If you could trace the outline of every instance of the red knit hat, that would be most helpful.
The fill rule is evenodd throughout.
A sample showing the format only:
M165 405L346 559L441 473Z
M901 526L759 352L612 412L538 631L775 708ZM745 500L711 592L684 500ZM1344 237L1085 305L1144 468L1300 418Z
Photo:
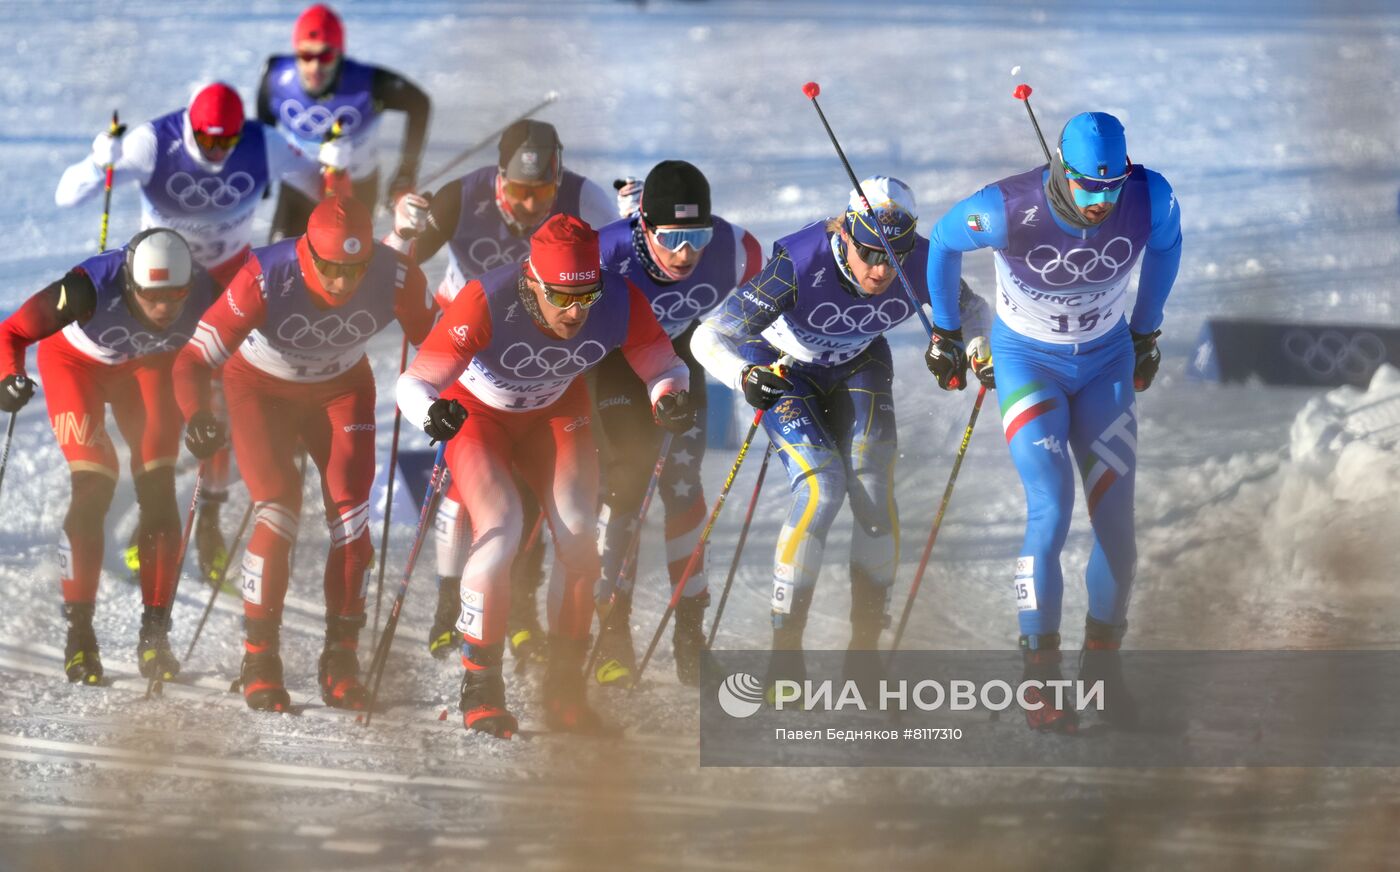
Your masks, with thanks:
M231 87L223 83L216 82L200 90L193 99L188 110L192 131L219 136L231 136L239 133L244 122L244 108L238 93Z
M547 220L531 237L528 265L537 279L551 285L571 285L582 286L596 283L600 276L600 249L598 233L588 224L574 215L556 214Z
M340 51L344 51L344 32L341 20L331 8L323 4L317 4L307 8L300 16L295 24L293 36L293 48L305 41L321 42Z
M354 198L331 197L317 204L308 221L306 237L315 255L323 260L341 263L366 263L373 256L373 229L369 208Z

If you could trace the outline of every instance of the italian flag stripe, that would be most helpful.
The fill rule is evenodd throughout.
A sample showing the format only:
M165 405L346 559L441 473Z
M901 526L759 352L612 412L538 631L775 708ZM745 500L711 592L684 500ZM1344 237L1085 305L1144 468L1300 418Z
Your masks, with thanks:
M1086 480L1085 487L1087 494L1088 510L1092 517L1100 500L1118 478L1117 473L1107 464L1098 464Z
M1005 425L1006 442L1010 443L1018 431L1026 424L1056 407L1056 401L1052 397L1027 407L1009 420Z
M1056 407L1056 401L1052 392L1046 389L1042 383L1032 382L1005 397L1001 402L1003 426L1008 444L1024 424Z

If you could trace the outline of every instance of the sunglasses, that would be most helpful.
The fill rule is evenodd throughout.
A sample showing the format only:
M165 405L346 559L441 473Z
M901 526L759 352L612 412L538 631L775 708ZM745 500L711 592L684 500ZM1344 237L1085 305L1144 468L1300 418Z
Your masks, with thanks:
M512 199L520 200L530 197L545 199L553 197L557 191L558 185L552 182L542 183L524 183L505 180L502 184L503 192Z
M582 290L577 286L554 286L544 282L532 264L529 263L530 272L535 281L541 286L545 299L551 306L563 310L578 304L582 309L589 309L600 300L603 293L603 285L601 281ZM562 291L558 288L568 288Z
M194 131L194 138L198 145L206 151L221 150L232 150L241 138L241 132L227 135L220 135L199 131Z
M345 263L326 260L321 257L312 246L308 237L307 242L309 252L318 271L328 279L347 278L353 279L363 274L368 268L370 262L354 263Z
M1084 175L1065 164L1065 172L1066 178L1074 182L1085 191L1095 194L1107 192L1115 192L1121 189L1129 177L1131 170L1120 175L1110 178L1106 178Z
M156 303L164 303L179 302L186 299L191 289L188 285L183 287L175 288L144 288L133 283L132 288L136 295L149 302Z
M688 245L695 251L699 251L706 247L712 240L714 231L712 226L671 229L663 229L649 228L653 240L661 247L673 253L680 253L683 247Z
M300 51L296 53L297 60L303 63L310 63L315 62L325 65L333 63L338 56L338 50L334 48L327 48L319 52L314 52Z
M867 265L872 267L888 265L890 261L888 254L883 248L872 248L852 241L850 248L855 250L859 259ZM898 263L902 264L912 251L896 252L895 256Z

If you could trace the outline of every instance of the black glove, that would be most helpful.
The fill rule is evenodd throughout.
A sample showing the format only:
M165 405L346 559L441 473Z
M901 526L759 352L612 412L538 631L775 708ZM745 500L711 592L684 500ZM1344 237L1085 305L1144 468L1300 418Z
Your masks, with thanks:
M744 369L742 377L743 388L746 401L754 408L766 412L793 388L793 384L772 367L751 365Z
M35 389L35 382L24 375L16 373L5 377L0 383L0 411L14 413L22 409L33 396Z
M938 386L945 390L964 390L967 385L966 371L968 367L968 360L961 330L947 330L934 326L930 344L925 354L926 366L936 378Z
M202 461L208 459L224 446L226 440L225 427L210 411L203 410L197 412L190 418L186 428L185 445L193 456Z
M1142 392L1150 387L1158 371L1161 360L1161 354L1155 342L1161 331L1155 331L1149 334L1141 334L1130 331L1135 358L1133 378L1135 392Z
M694 426L697 411L690 398L688 391L680 390L662 395L656 402L653 408L653 413L656 424L673 433L679 434L687 431Z
M995 381L993 357L990 348L989 342L985 336L979 336L974 338L968 346L968 353L969 363L974 375L987 390L994 390L996 386Z
M427 416L422 425L423 429L431 439L431 444L452 439L458 433L468 417L468 411L457 400L439 398L433 402L429 408Z

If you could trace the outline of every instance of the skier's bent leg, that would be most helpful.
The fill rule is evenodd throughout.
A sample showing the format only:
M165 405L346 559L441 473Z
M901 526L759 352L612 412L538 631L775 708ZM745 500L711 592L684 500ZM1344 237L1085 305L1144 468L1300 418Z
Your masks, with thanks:
M59 560L63 599L67 603L94 603L96 598L104 545L104 521L115 491L115 475L89 471L72 471L70 475L72 496L63 526L64 534L60 546Z
M181 534L179 511L176 498L174 469L170 465L149 470L136 477L135 488L139 511L138 543L140 551L140 577L144 602L147 606L168 607L173 599L180 568L177 564Z

